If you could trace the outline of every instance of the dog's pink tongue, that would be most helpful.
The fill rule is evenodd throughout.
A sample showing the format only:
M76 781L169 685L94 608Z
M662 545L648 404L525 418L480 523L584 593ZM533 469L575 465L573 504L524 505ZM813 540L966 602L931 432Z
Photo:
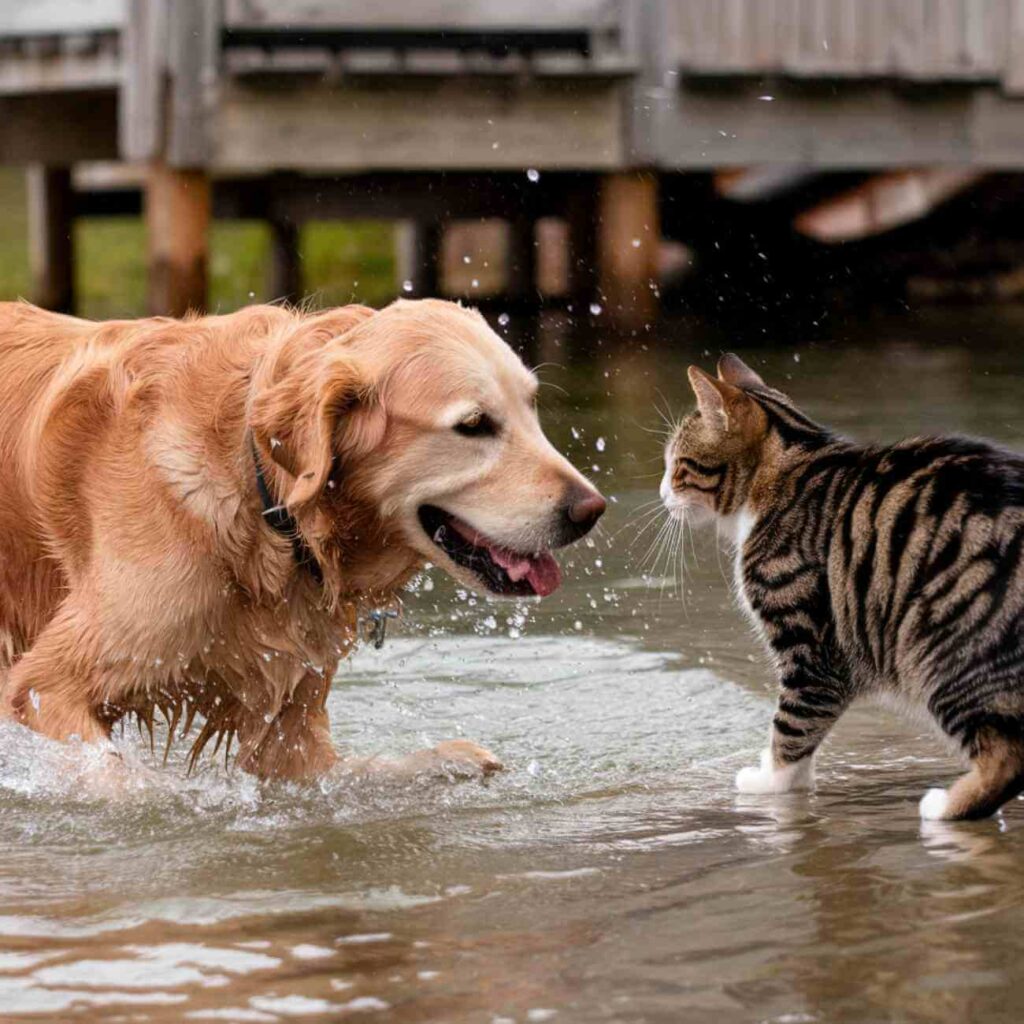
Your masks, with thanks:
M493 561L499 566L504 569L513 582L519 581L528 575L531 569L531 559L508 550L491 544L485 541L484 543Z
M560 566L554 557L549 553L544 553L531 559L531 566L526 578L537 595L543 597L547 596L556 590L560 584L562 576Z
M544 597L555 591L561 583L561 570L555 558L548 552L532 556L522 556L496 546L489 546L488 549L492 559L505 570L511 580L515 583L525 578L537 596Z
M526 579L536 595L544 597L555 591L561 583L561 570L557 562L549 552L531 556L525 556L493 544L483 535L457 519L453 519L452 524L456 530L472 544L478 547L485 547L493 561L504 570L514 583Z

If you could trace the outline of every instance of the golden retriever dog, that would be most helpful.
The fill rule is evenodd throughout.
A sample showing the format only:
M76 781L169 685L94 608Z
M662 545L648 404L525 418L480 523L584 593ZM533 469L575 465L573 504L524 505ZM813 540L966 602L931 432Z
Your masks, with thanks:
M204 721L192 750L193 763L210 739L238 741L237 764L264 779L311 780L338 765L361 771L377 762L338 761L324 706L339 660L354 646L362 617L388 604L424 563L434 563L466 586L501 595L547 595L561 582L552 550L585 535L605 509L603 497L547 442L535 414L536 379L477 312L444 301L397 301L379 312L357 305L314 314L261 305L224 316L92 323L16 303L0 303L0 700L3 714L53 739L105 744L115 723L130 715L151 728L156 710L168 716L171 738L197 715ZM451 770L486 773L501 766L492 754L469 741L452 741L389 765L403 774Z

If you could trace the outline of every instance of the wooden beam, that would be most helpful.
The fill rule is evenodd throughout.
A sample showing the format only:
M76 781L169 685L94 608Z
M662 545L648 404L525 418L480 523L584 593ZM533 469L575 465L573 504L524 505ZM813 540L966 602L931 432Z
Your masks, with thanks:
M403 78L368 85L346 80L339 84L311 83L288 89L274 89L236 81L222 83L211 129L212 166L220 172L264 170L337 173L354 171L495 170L617 169L625 163L625 111L618 83L596 80L504 82L466 76L432 81Z
M117 31L121 26L123 18L122 0L61 0L60 4L37 2L16 2L4 4L0 9L0 35L20 37L67 35Z
M149 310L154 315L182 316L191 311L202 311L206 308L209 221L211 210L211 190L209 177L202 171L173 169L162 163L154 163L148 168L145 203L148 241L149 275Z
M43 308L63 312L73 312L74 302L73 219L74 198L70 168L35 165L27 171L28 221L32 301Z
M220 5L206 0L175 0L168 8L168 66L170 78L169 117L167 128L167 160L172 166L186 168L206 166L211 155L211 119L216 96L213 86L217 79L220 23Z
M275 217L269 221L270 233L269 289L272 300L283 299L291 303L297 303L301 301L303 294L300 227L294 221Z
M112 92L84 92L52 93L21 96L7 96L0 98L0 164L20 164L39 163L63 167L80 161L117 159L117 96Z
M126 0L125 23L121 38L123 71L122 86L118 108L119 145L124 159L131 161L148 161L159 157L164 143L165 101L165 84L167 68L167 49L168 15L167 6L159 0Z
M599 288L606 316L619 328L636 330L656 319L659 305L657 293L657 260L660 237L657 178L654 174L629 172L605 175L601 180L598 195L598 260Z
M612 27L614 6L602 0L520 0L514 5L488 0L460 0L459 4L444 0L418 0L414 5L405 0L378 0L374 4L324 3L320 0L225 0L225 23L229 28L288 29L300 28L308 35L319 29L352 29L366 33L387 28L398 29L415 28L440 33L446 30L475 30L536 32L541 33L559 30L602 31Z

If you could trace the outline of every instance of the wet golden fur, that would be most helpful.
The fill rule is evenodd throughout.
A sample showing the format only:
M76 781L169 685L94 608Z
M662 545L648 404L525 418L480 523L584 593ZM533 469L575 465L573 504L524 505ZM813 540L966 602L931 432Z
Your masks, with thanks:
M550 502L568 486L587 486L541 435L532 407L533 377L476 313L447 302L398 302L379 313L358 305L314 314L272 306L251 307L226 316L93 323L41 311L25 303L0 303L0 681L3 712L51 738L104 741L117 720L132 714L148 725L161 709L176 728L203 717L195 754L211 739L237 741L240 766L263 777L305 779L321 775L337 761L323 704L338 663L354 643L360 609L388 601L432 553L413 517L415 502L439 493L499 539L527 538L539 546ZM499 453L454 446L442 421L455 401L496 404L509 421ZM254 444L275 497L287 505L324 570L323 587L295 561L290 542L267 527L254 479ZM482 766L494 761L482 749L464 743L457 751ZM339 479L328 479L338 458Z

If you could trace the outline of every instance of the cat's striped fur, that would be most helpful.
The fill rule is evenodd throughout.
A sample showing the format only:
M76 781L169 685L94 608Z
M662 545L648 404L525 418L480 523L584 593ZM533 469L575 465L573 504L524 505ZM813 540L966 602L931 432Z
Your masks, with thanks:
M667 446L662 496L673 514L731 522L737 535L737 585L774 655L781 687L769 746L759 767L741 771L736 784L746 792L773 792L810 784L812 756L836 720L855 698L872 695L927 712L969 757L972 769L947 792L933 789L920 803L923 817L952 818L987 817L1024 788L1024 457L983 442L957 437L914 439L890 446L862 446L840 438L811 420L733 355L720 360L717 380L694 366L689 370L699 409L684 421Z

